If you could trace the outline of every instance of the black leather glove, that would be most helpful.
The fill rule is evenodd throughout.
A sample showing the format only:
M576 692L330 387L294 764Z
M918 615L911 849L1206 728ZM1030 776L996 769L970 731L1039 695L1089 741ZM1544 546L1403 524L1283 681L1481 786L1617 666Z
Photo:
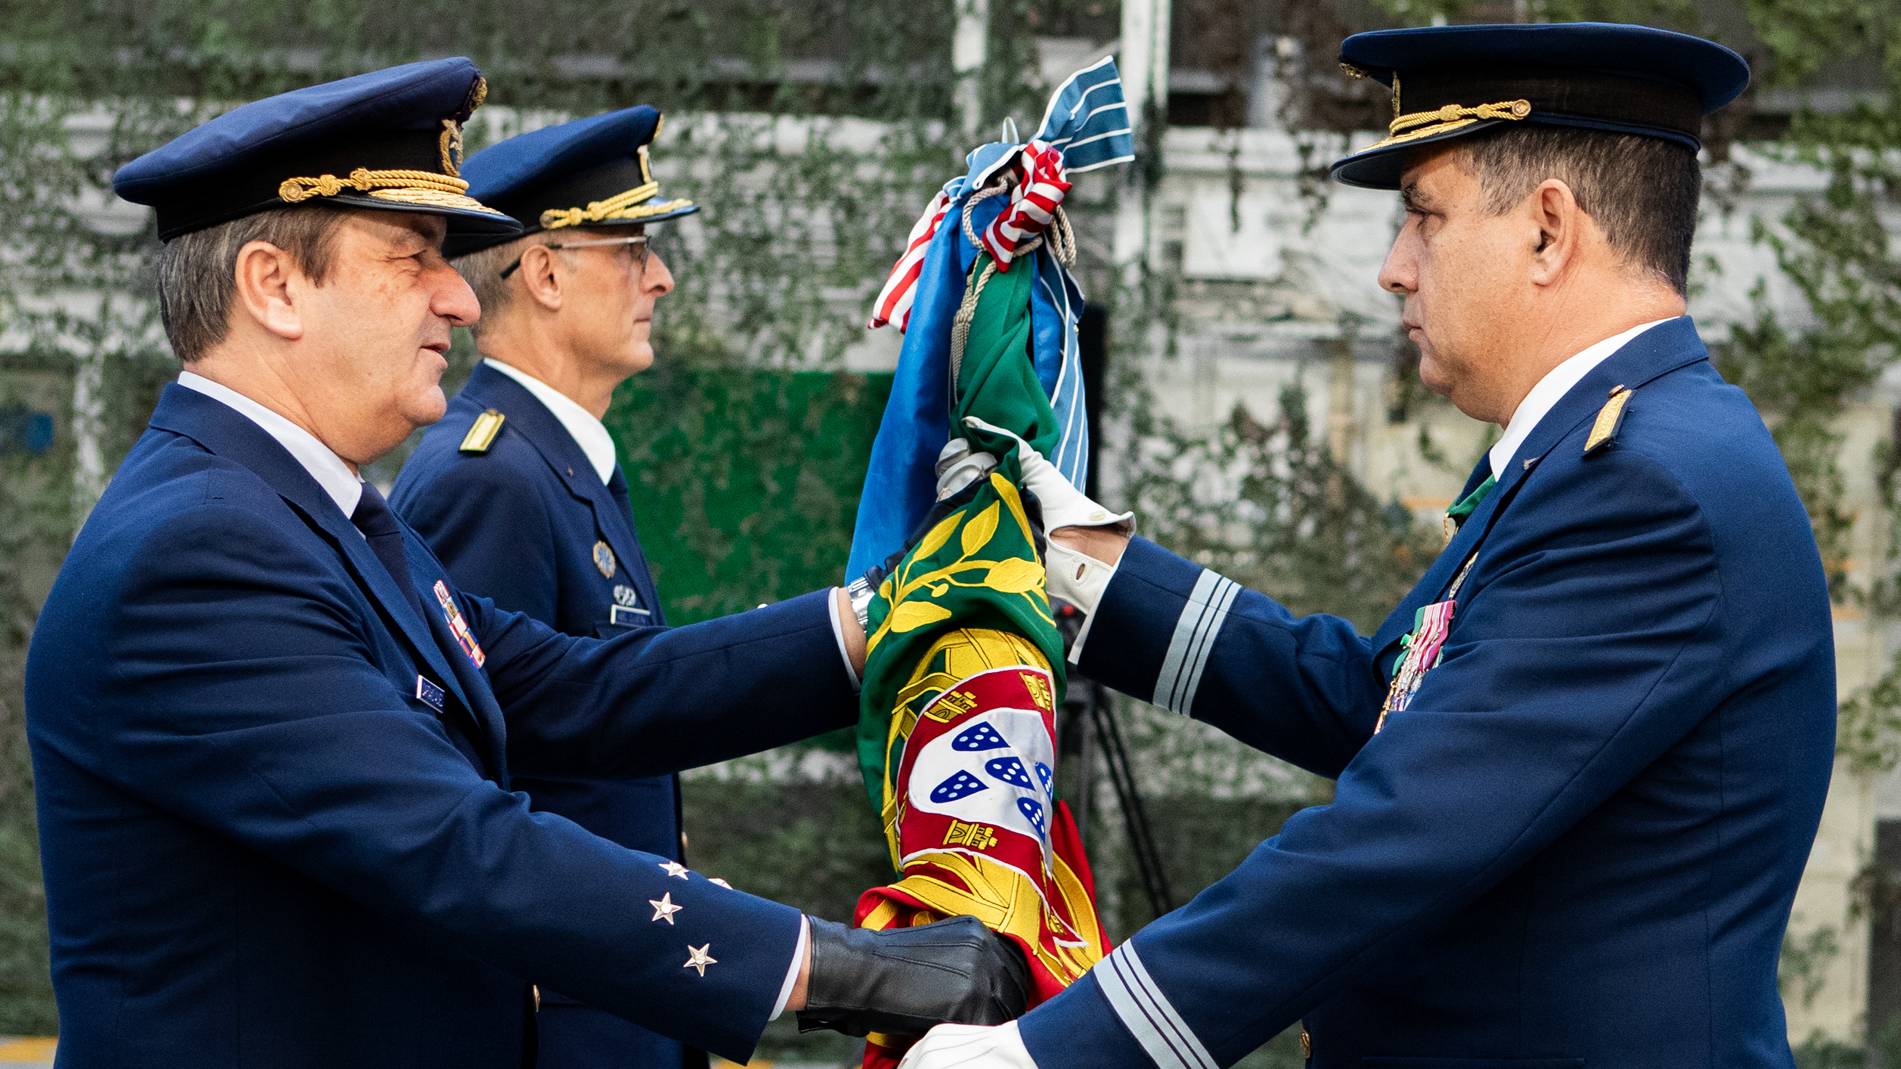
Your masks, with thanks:
M806 1007L797 1013L800 1032L827 1028L858 1037L873 1031L915 1036L942 1022L995 1025L1014 1019L1025 1010L1030 987L1029 970L1018 947L966 915L917 927L872 931L811 918L811 960Z

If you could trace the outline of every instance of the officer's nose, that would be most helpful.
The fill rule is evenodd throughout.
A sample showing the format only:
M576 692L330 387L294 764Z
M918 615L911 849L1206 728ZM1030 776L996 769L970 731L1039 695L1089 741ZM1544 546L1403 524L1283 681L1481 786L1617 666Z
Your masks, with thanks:
M675 281L666 263L658 252L650 248L648 254L640 281L640 287L658 297L670 292L675 287Z
M431 302L431 311L441 317L449 320L452 326L468 326L480 319L481 309L473 290L457 271L445 261L436 267L432 281L434 285Z
M1417 290L1416 239L1413 235L1413 226L1407 225L1402 228L1395 238L1383 263L1378 276L1379 285L1389 292L1404 296Z

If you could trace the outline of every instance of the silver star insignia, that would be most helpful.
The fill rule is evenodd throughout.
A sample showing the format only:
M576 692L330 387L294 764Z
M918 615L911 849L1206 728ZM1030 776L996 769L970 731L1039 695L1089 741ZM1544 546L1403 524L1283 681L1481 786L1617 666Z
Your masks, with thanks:
M707 966L717 963L717 959L710 956L710 943L697 947L693 947L689 944L690 955L683 967L696 969L699 975L703 978Z
M689 869L684 865L676 861L667 861L658 866L670 876L684 880L688 879Z
M666 921L670 926L675 924L673 915L685 907L671 903L670 892L666 892L660 900L649 900L649 904L654 907L654 913L651 919L652 922Z

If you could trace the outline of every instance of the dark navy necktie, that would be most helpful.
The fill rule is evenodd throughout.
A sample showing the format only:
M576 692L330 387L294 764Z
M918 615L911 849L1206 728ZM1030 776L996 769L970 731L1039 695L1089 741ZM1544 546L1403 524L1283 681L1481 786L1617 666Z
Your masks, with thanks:
M407 562L401 527L383 497L373 484L366 481L362 485L362 492L358 503L351 516L351 521L363 534L373 552L425 624L428 618L421 598L413 583Z
M627 525L629 534L633 534L634 526L628 484L621 467L617 462L606 485L608 490Z

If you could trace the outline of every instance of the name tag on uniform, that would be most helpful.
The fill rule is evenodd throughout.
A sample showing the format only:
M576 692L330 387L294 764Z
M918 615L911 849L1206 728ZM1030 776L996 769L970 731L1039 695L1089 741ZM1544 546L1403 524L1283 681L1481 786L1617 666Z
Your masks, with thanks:
M415 697L427 704L439 714L444 712L446 695L443 688L419 674L416 683Z
M646 626L650 623L651 613L643 608L615 605L610 608L610 623L617 626Z

